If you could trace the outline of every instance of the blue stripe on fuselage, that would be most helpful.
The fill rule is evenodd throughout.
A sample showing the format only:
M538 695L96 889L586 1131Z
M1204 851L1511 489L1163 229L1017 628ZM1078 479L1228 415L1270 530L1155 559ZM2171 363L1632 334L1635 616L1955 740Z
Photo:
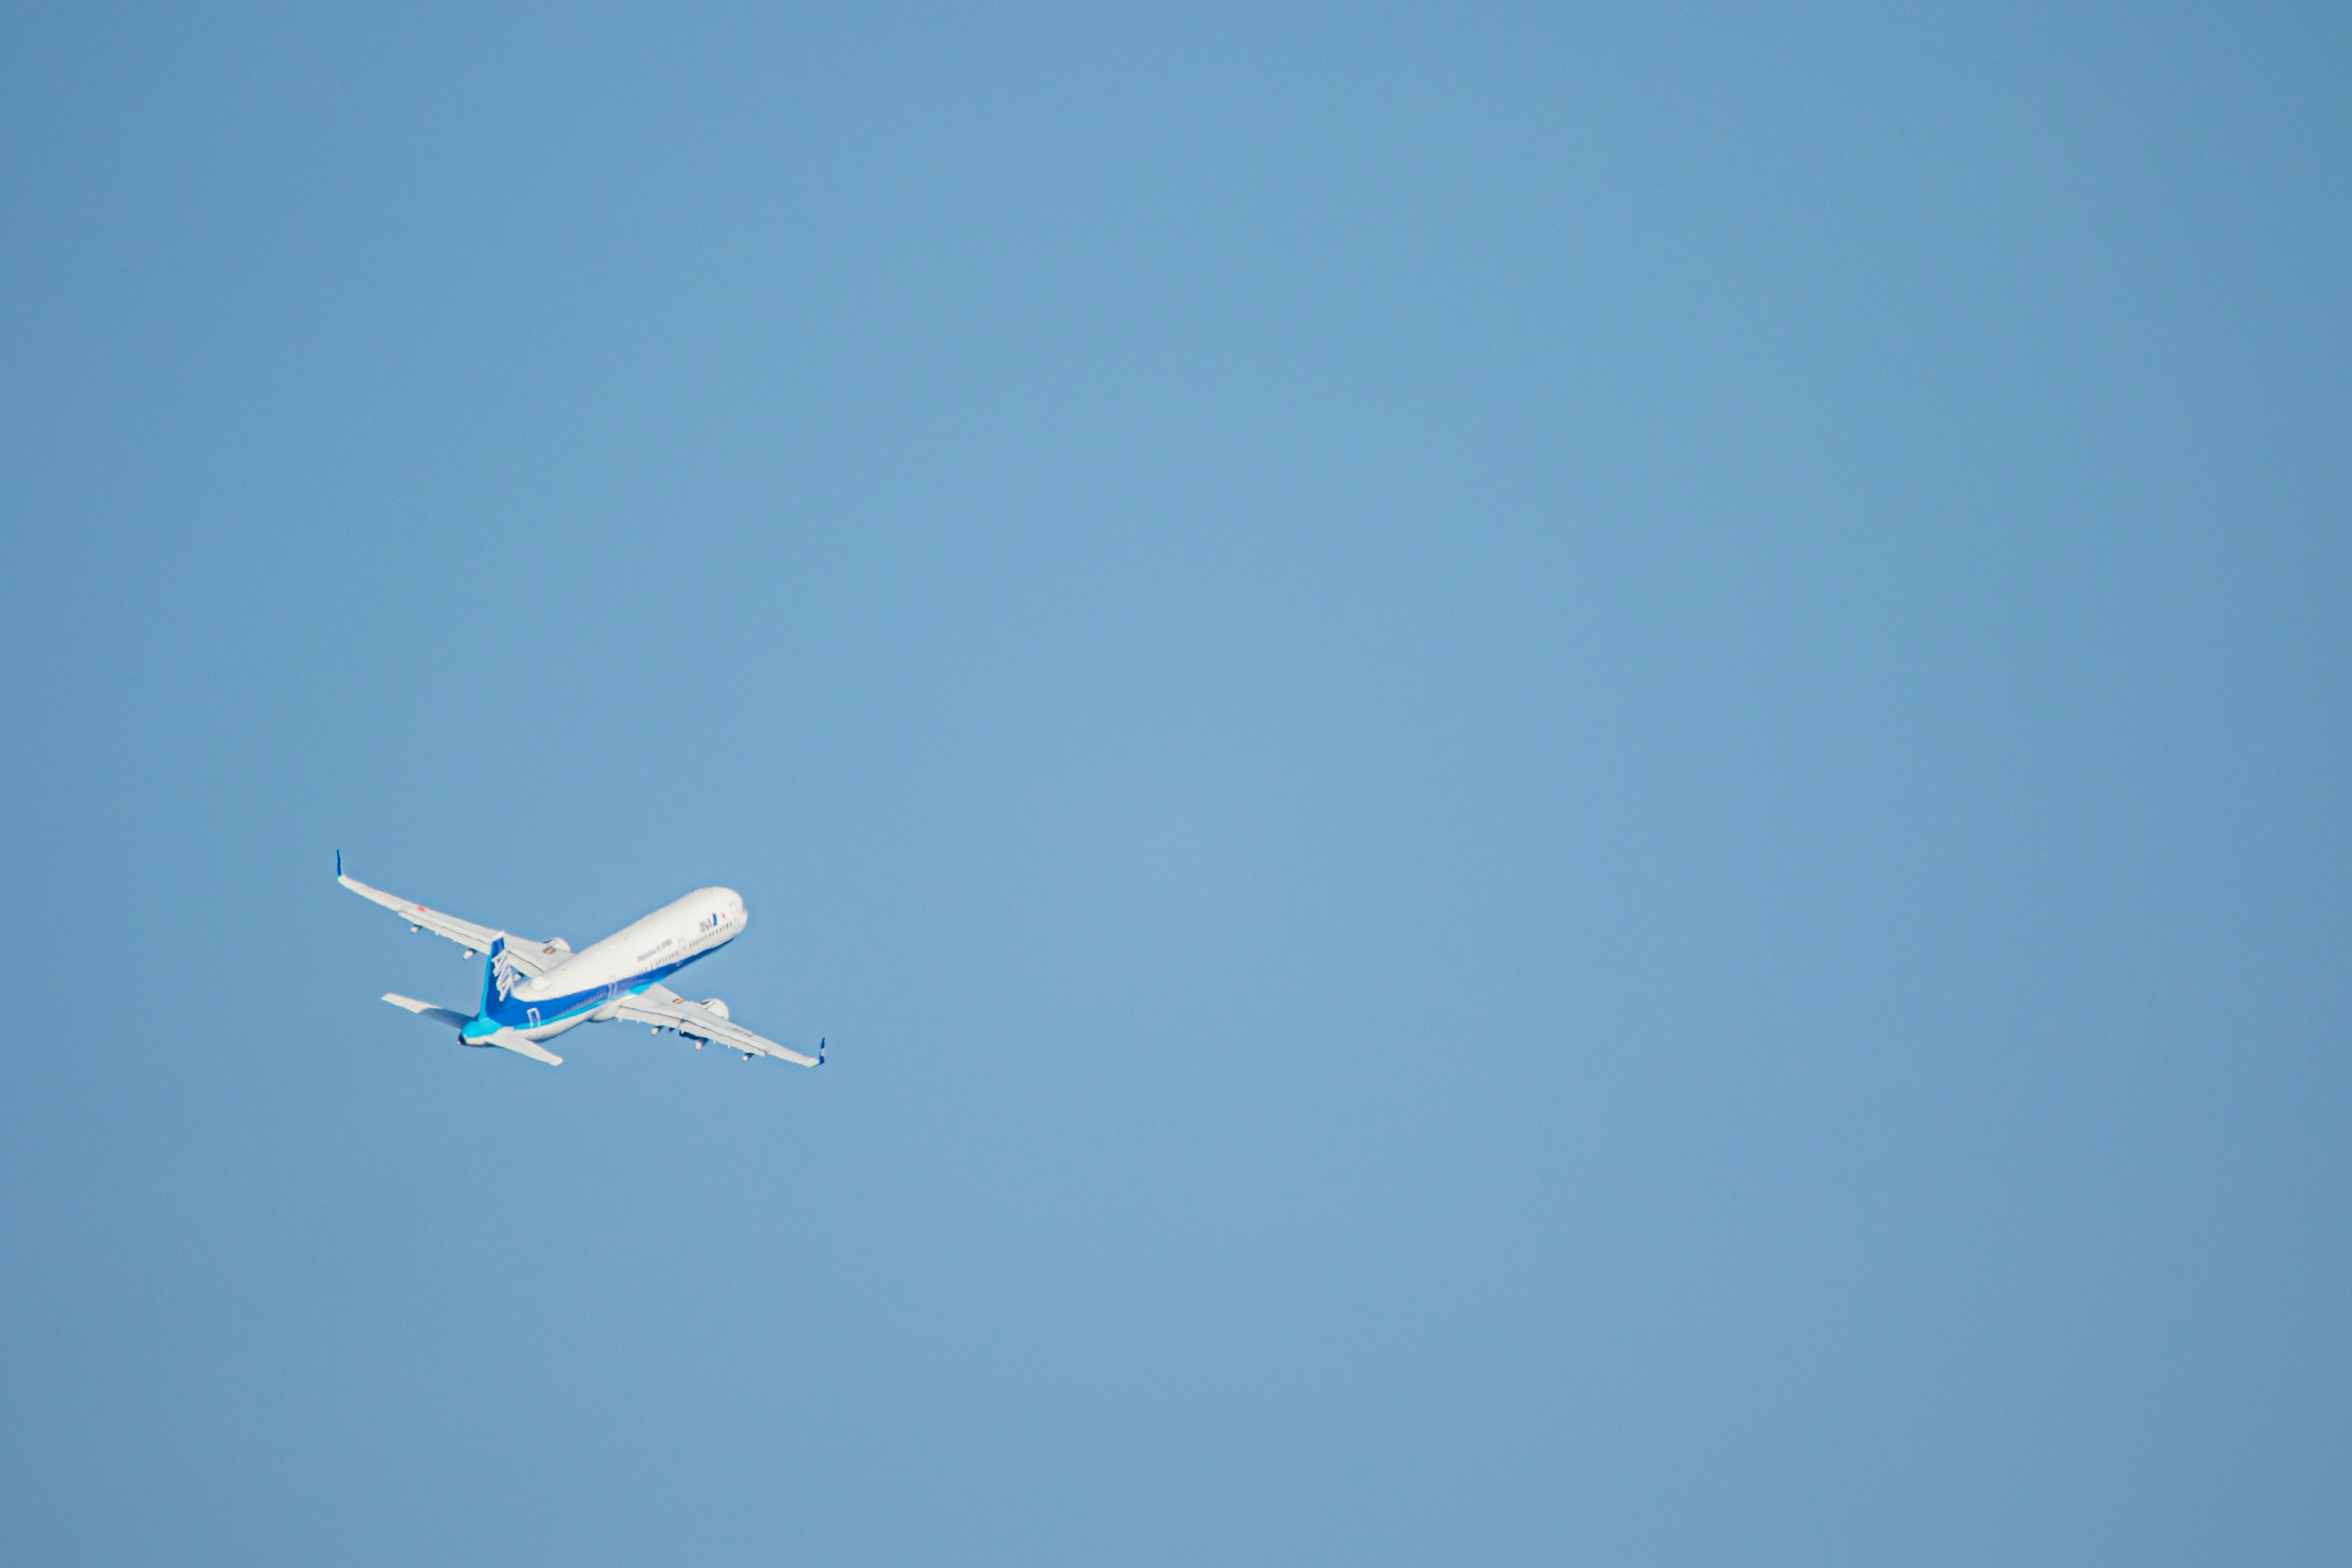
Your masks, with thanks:
M515 994L494 999L467 1028L469 1033L484 1036L501 1026L527 1030L562 1022L603 1006L617 997L643 993L652 985L728 944L721 943L674 963L664 965L604 986L579 993L526 1002ZM535 1023L529 1015L535 1009L539 1016ZM475 1027L487 1023L491 1028Z

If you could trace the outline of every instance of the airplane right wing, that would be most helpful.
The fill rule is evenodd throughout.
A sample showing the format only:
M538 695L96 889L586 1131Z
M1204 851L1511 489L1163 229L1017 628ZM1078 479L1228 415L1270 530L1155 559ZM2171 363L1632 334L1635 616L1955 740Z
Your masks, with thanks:
M626 995L612 1005L613 1017L675 1030L683 1035L706 1039L751 1055L771 1056L806 1067L818 1066L818 1059L786 1047L735 1025L697 1003L688 1001L658 983L639 993Z
M342 874L340 853L337 857L337 881L361 896L400 915L414 928L431 931L466 948L469 955L486 952L501 935L507 939L506 955L524 974L536 977L572 957L568 944L559 938L541 942L440 912L357 881Z

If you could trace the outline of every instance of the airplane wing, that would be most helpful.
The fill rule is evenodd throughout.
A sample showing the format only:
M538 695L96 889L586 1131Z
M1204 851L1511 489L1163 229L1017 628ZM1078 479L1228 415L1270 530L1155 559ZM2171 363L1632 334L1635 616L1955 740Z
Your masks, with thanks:
M806 1067L819 1066L818 1059L800 1053L759 1036L681 996L658 983L639 993L623 997L614 1007L613 1017L676 1030L684 1035L709 1040L745 1053L774 1057Z
M465 947L470 953L484 953L499 936L507 937L507 956L527 975L536 976L569 959L572 953L562 938L541 942L471 922L366 885L342 874L340 853L337 859L338 882L361 896L398 914L414 928L431 931Z

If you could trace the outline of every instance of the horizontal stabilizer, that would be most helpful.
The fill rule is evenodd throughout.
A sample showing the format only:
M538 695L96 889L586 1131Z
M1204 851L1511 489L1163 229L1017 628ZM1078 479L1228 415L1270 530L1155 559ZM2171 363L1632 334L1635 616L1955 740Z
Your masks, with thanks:
M546 1050L520 1032L510 1028L502 1028L491 1035L477 1037L467 1043L499 1047L551 1066L562 1065L563 1058Z
M494 1046L508 1049L548 1065L561 1065L563 1058L546 1050L522 1034L511 1028L501 1028L492 1034L466 1038L464 1043L475 1046ZM466 1015L394 994L386 994L383 1000L415 1014L460 1030L474 1020Z
M394 994L385 994L383 1000L417 1015L445 1024L453 1028L460 1028L470 1020L467 1015Z

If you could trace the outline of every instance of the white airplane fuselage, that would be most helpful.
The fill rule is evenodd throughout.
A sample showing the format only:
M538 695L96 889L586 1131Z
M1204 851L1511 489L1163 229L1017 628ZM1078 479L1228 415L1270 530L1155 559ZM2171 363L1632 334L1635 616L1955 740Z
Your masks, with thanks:
M732 941L745 927L749 918L741 898L730 889L714 887L696 890L533 976L502 959L504 942L494 952L479 1016L460 1030L467 1043L509 1028L534 1041L544 1041L585 1023L611 1017L617 1003L651 986ZM562 945L551 942L541 949L542 957L562 952Z

